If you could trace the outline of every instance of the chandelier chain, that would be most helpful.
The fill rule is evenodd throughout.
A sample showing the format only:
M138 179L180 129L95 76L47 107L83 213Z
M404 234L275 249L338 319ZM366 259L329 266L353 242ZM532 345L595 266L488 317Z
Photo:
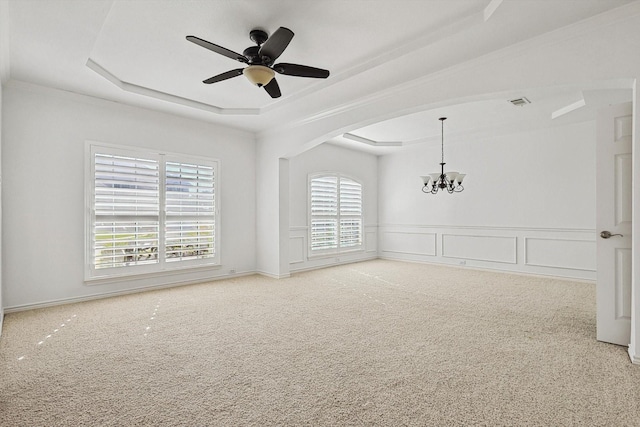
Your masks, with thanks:
M441 120L441 163L444 163L444 121L443 119L439 119Z

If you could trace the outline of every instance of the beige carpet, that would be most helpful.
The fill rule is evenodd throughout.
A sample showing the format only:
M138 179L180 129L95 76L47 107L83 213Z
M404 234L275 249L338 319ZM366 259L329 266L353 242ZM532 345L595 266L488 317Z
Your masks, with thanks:
M640 367L630 364L625 348L595 342L595 288L591 284L378 260L300 274L284 281L253 276L6 315L0 346L0 424L4 426L152 425L183 426L456 425L626 426L640 425Z

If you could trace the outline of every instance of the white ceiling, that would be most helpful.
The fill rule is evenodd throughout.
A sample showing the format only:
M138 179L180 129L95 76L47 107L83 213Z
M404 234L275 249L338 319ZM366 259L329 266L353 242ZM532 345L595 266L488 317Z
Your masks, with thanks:
M314 0L160 0L12 0L0 6L1 50L9 70L3 70L3 81L19 80L259 132L268 131L357 100L322 96L323 90L339 83L369 95L417 77L437 72L507 46L568 25L630 2L626 0ZM493 99L411 114L350 131L354 135L377 142L402 141L404 145L440 137L440 116L450 116L445 127L459 133L498 126L505 123L531 123L533 118L549 122L551 113L584 98L590 100L586 108L562 116L556 121L585 119L596 104L627 97L627 93L575 86L571 87L538 89L519 94L499 94ZM253 43L248 36L250 29L261 28L270 33L285 25L297 34L277 62L289 62L329 69L332 75L325 80L276 75L284 96L274 100L261 89L251 86L243 76L210 85L203 84L201 80L243 65L184 40L191 34L240 53ZM391 149L337 137L335 143L380 154ZM524 107L513 107L507 99L526 95L533 103Z
M594 119L598 109L603 106L632 101L632 89L621 89L616 87L630 85L630 82L614 82L609 88L583 89L576 87L558 87L542 89L532 89L522 93L502 94L502 97L454 105L413 113L382 121L350 131L347 135L336 137L328 141L334 144L379 155L393 152L399 146L405 147L413 144L424 143L440 145L443 129L447 143L468 140L471 136L473 140L521 131L562 125ZM517 107L508 101L524 97L531 103ZM584 100L584 105L563 112L565 108ZM442 129L439 117L447 117ZM354 142L358 137L368 141L364 142ZM559 114L556 118L552 118L553 113ZM393 146L386 146L391 142Z

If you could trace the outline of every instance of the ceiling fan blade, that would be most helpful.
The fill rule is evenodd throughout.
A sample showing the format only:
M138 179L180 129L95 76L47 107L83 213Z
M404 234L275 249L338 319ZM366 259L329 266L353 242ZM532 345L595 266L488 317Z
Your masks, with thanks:
M278 98L281 96L281 92L278 84L275 78L272 78L272 79L267 85L263 86L264 88L267 92L272 98Z
M240 69L236 69L228 71L212 77L203 81L203 83L208 84L210 84L218 82L235 77L236 77L243 74L243 70L241 67Z
M214 52L243 63L248 63L248 59L242 55L220 46L199 38L195 36L190 35L185 38L189 41L205 48Z
M284 63L280 63L273 66L273 70L281 74L301 77L320 78L326 78L331 74L328 70L307 66L295 64Z
M294 34L290 29L284 27L280 27L273 33L261 47L258 55L270 57L269 64L280 56L293 38Z

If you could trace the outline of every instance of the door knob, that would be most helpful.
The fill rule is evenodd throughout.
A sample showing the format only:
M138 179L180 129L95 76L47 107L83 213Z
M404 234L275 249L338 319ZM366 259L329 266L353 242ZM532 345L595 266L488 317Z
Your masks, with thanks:
M623 235L621 234L612 234L611 232L607 231L602 231L600 234L601 238L608 239L613 236L618 236L623 237Z

